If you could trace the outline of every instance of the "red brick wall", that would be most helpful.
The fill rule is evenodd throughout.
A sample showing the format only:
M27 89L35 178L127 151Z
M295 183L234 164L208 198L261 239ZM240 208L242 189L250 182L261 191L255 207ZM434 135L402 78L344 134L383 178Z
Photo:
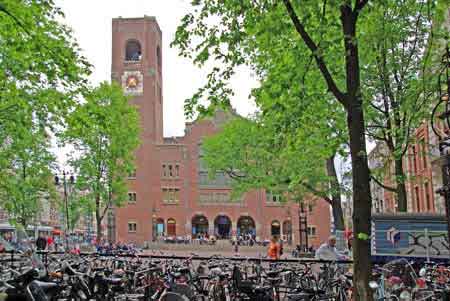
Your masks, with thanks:
M202 120L187 124L186 136L177 138L176 144L173 140L165 143L162 134L162 103L154 92L158 84L162 84L162 77L159 71L150 76L149 69L155 69L156 57L153 50L149 51L146 47L154 48L156 44L161 45L161 34L155 19L113 19L113 56L112 71L113 79L119 80L125 70L140 70L144 75L143 95L135 97L131 101L140 108L142 127L143 125L142 143L136 154L136 178L129 180L129 191L137 193L137 203L127 204L116 210L116 240L121 241L129 241L141 244L152 239L153 219L162 219L166 225L168 219L174 219L176 223L176 235L190 235L192 230L191 220L196 215L204 215L208 220L210 227L209 231L212 235L214 220L219 215L226 215L231 219L233 233L235 233L238 219L242 216L250 216L256 224L256 235L262 239L269 238L271 233L271 223L276 220L281 224L286 221L291 220L294 242L299 239L298 205L290 202L281 204L266 204L266 196L264 190L254 191L245 194L242 202L225 202L207 205L199 202L199 193L231 193L230 189L222 187L199 187L198 178L198 166L199 146L203 137L214 134L218 129L215 123L224 116L215 116L219 119ZM320 200L315 203L312 213L308 217L310 224L316 226L316 235L309 238L310 244L317 246L326 239L330 232L330 209L328 204ZM124 45L128 38L138 39L143 47L143 58L140 64L124 65ZM179 189L179 202L175 204L163 203L163 188ZM179 165L179 177L163 178L162 164ZM135 233L128 232L128 222L136 222L137 228Z
M435 204L432 177L432 168L429 151L429 131L427 123L423 123L415 132L415 140L410 146L408 152L408 169L409 173L412 177L412 180L408 183L409 187L410 209L414 212L435 212Z

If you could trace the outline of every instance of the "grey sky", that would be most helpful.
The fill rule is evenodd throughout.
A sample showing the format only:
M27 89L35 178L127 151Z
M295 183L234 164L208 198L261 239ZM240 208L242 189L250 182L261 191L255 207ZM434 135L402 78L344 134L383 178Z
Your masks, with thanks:
M66 16L65 23L73 29L75 37L83 50L85 55L94 66L91 78L93 84L106 80L110 81L111 57L111 22L114 17L138 17L146 15L155 16L163 33L163 82L164 112L164 136L176 136L183 135L185 118L183 108L184 100L193 95L197 88L201 87L205 82L207 71L194 66L191 61L178 56L177 49L173 49L169 46L173 38L180 19L190 10L190 1L184 0L56 0L56 5L62 9ZM245 116L255 111L255 105L248 98L251 88L257 86L256 80L247 69L241 68L232 83L235 93L232 103L239 113ZM65 162L65 154L70 148L56 151L60 162ZM345 166L339 161L337 165L340 174Z
M164 112L164 132L165 136L183 135L185 118L184 119L183 104L185 99L193 95L196 90L204 84L206 78L207 70L196 68L191 61L178 56L176 49L169 48L170 43L173 39L179 21L189 10L190 6L189 1L183 0L56 0L56 5L62 9L66 16L65 23L73 29L75 37L83 50L85 55L94 66L93 73L91 79L94 84L106 80L110 81L111 57L111 20L115 17L138 17L146 15L155 16L163 33L163 82ZM255 78L251 77L250 72L243 68L233 80L232 84L236 94L232 102L239 114L246 115L253 112L255 108L254 104L247 99L251 88L257 85Z

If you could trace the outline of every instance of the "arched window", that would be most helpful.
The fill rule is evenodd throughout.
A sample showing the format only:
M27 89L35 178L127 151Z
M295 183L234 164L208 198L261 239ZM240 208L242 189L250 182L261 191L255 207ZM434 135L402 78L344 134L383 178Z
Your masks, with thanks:
M158 237L163 236L164 236L165 231L165 227L164 220L162 218L158 218L156 221L156 232Z
M130 40L126 42L125 60L128 61L140 61L142 56L141 46L139 42L136 40Z
M249 216L242 216L238 219L237 224L237 234L242 236L246 235L250 235L254 237L256 236L256 229L254 220Z
M214 233L217 237L219 239L227 239L230 237L231 233L231 227L232 229L231 221L229 217L225 215L219 215L215 218L214 225L215 233Z
M170 236L176 236L176 223L175 219L171 218L170 217L167 221L167 235Z
M157 62L158 70L161 71L162 65L162 63L161 50L159 46L157 46L156 53L157 58Z
M281 231L280 230L281 226L279 221L275 220L273 222L272 220L271 227L271 235L274 236L279 236Z

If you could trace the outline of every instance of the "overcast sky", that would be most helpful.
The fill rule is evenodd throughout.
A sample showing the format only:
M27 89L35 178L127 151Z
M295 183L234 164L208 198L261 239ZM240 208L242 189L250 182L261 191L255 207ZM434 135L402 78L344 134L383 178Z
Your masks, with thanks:
M66 16L65 23L71 27L78 42L83 50L83 53L93 65L92 84L110 80L111 64L111 19L119 16L128 17L155 16L163 33L163 73L164 121L164 136L179 136L184 134L184 126L185 120L183 108L184 100L193 95L197 89L205 83L207 71L194 66L191 61L178 56L177 49L170 48L170 44L174 37L175 32L181 18L190 10L189 0L56 0L56 5L62 9ZM257 80L243 67L231 82L235 93L232 103L240 115L247 116L255 111L255 105L248 98L251 88L257 86ZM57 150L58 161L64 165L66 154L70 148ZM341 161L337 165L339 171L344 168Z
M180 20L190 9L189 1L185 0L56 0L56 5L62 9L66 16L65 22L73 29L75 37L83 50L84 54L94 67L91 79L93 83L110 80L111 64L111 26L112 18L119 17L132 17L155 16L163 33L163 77L164 117L164 136L184 135L184 119L183 104L185 99L193 95L197 89L205 83L207 70L196 68L191 61L178 56L177 49L170 48L170 44L174 37L175 32ZM232 81L233 87L236 93L232 103L239 113L245 116L255 111L255 105L247 99L251 88L258 84L248 71L243 69Z

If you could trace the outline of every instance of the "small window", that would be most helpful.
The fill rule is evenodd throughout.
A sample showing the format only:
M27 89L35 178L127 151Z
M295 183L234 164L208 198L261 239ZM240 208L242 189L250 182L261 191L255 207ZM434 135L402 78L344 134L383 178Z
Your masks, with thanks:
M126 61L140 61L142 57L141 47L140 43L136 40L129 40L126 45L126 49L125 58Z
M416 206L417 213L418 212L420 212L420 202L419 187L416 186L415 189Z
M312 213L313 209L313 205L312 204L308 204L308 212L311 213Z
M425 199L427 208L425 208L429 211L432 211L433 208L432 208L430 192L429 191L429 184L427 181L424 185L425 195Z
M180 192L179 188L162 188L163 198L163 202L166 203L178 203L180 198Z
M132 204L136 203L137 199L136 193L134 192L129 192L128 195L128 203L132 203Z
M164 163L162 166L163 173L163 177L167 177L168 176L167 167Z
M128 222L128 232L136 232L137 230L137 226L136 222Z
M411 151L412 149L413 165L413 169L415 175L417 172L417 160L416 155L417 157L416 147L414 146L412 146Z
M427 147L425 143L425 140L423 139L422 138L421 143L422 149L421 154L423 166L424 169L427 168Z
M162 67L162 63L161 50L159 46L158 45L156 51L157 61L158 71L161 72Z
M175 165L175 176L178 177L179 177L179 165Z
M308 226L307 229L308 236L316 236L316 227L314 226Z
M158 85L158 95L159 103L162 104L162 92L161 87L162 86Z
M169 171L169 177L173 177L173 166L172 165L168 165Z
M277 203L281 201L281 195L279 194L274 194L270 192L266 192L266 202L271 203Z

